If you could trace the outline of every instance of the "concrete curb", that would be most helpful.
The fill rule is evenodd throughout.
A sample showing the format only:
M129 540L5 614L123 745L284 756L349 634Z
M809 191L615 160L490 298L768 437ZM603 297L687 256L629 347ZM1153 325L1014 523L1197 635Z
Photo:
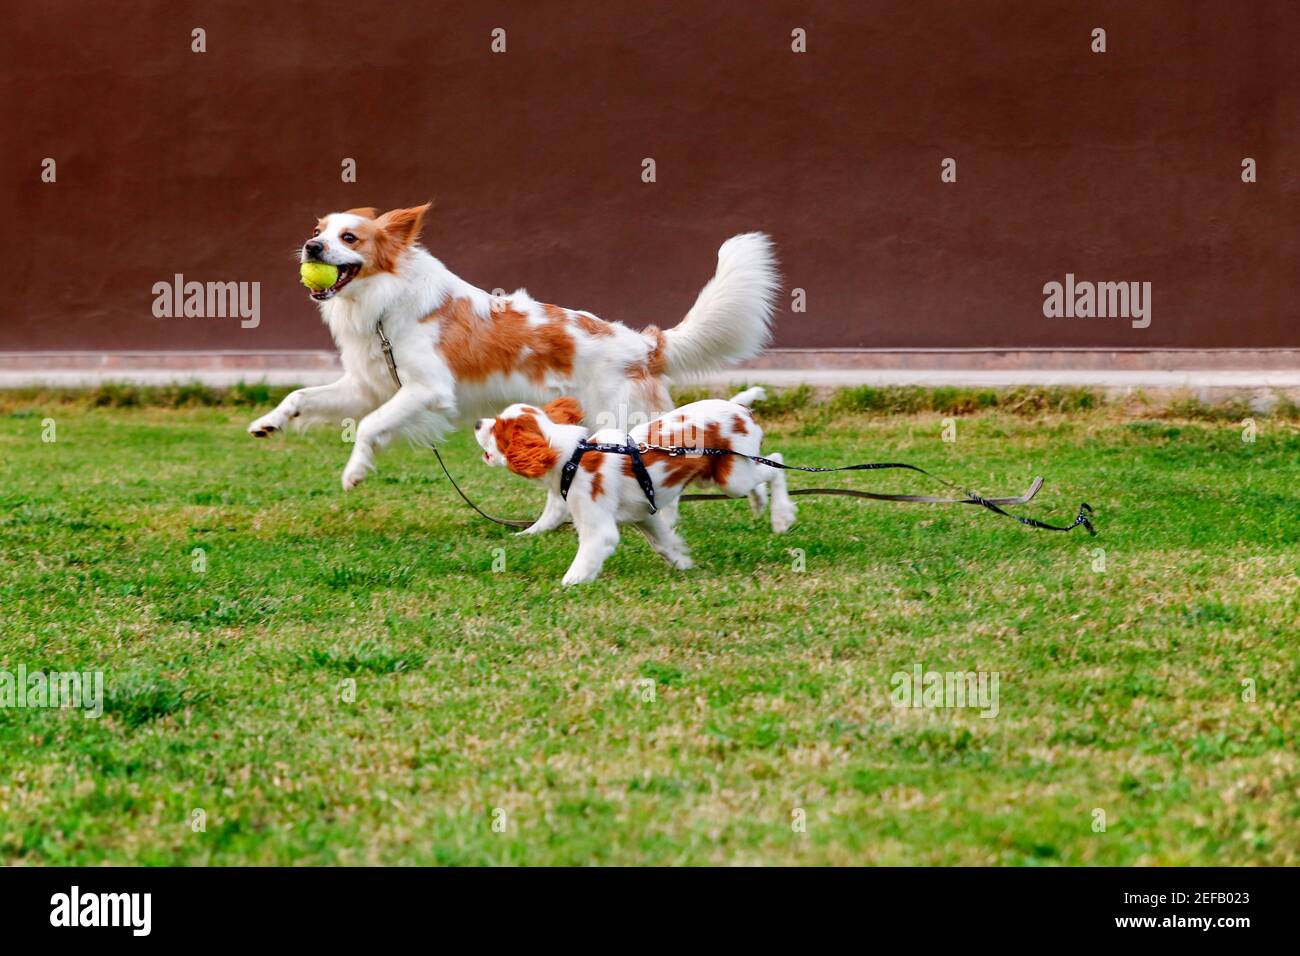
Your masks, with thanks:
M877 350L772 349L745 365L679 384L721 388L758 383L781 387L907 386L984 388L1039 387L1084 387L1123 392L1146 389L1210 392L1300 389L1300 350L1171 350L1140 352L1117 350L1044 351L983 349ZM338 355L326 350L284 350L261 352L78 352L0 353L0 388L91 387L108 382L160 385L196 381L214 387L227 387L241 382L280 385L316 385L334 380L339 375Z

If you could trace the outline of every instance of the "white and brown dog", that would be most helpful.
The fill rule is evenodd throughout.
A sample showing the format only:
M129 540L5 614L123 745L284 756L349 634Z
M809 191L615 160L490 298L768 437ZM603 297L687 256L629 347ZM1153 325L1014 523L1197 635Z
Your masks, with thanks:
M651 448L640 453L654 487L658 511L652 513L647 496L636 478L630 455L586 450L570 483L567 501L579 538L579 549L561 583L568 585L593 581L619 542L619 524L634 523L646 536L652 548L677 569L692 567L687 546L673 525L676 500L689 483L712 485L733 498L749 495L755 514L762 514L770 490L772 531L782 533L793 525L797 513L782 470L741 456L761 455L762 434L748 406L764 397L762 388L752 388L729 400L701 400L626 432L608 428L592 434L580 424L583 412L575 400L565 397L540 407L514 403L495 418L476 421L475 435L487 463L545 483L548 495L546 510L531 530L545 531L559 525L567 515L561 493L562 471L581 441L624 445L627 440L647 446L732 449L737 455L674 455ZM771 452L764 456L775 462L783 461L779 453Z
M683 320L674 328L637 331L584 312L535 302L523 289L498 298L462 280L417 243L428 204L379 214L369 207L324 216L301 249L301 261L333 264L340 272L334 286L312 294L340 352L344 375L332 384L293 391L276 409L250 424L249 433L260 438L294 424L359 418L354 448L341 477L344 489L354 488L374 466L375 452L399 434L424 443L436 441L455 425L516 401L544 402L562 395L575 395L585 408L609 421L642 422L671 409L669 377L706 371L757 354L767 342L778 280L769 239L760 232L734 236L719 248L717 270ZM387 338L401 384L397 386L382 348Z

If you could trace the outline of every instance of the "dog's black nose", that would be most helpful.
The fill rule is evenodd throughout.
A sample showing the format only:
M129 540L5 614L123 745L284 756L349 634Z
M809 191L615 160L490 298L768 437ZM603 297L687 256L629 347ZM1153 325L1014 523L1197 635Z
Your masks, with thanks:
M304 251L310 256L315 257L320 255L323 251L324 247L323 243L316 241L308 241L304 246Z

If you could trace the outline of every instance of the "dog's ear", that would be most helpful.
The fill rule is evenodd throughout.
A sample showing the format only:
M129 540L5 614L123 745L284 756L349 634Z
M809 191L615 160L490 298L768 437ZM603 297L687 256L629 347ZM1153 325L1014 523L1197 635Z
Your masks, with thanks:
M431 202L415 207L394 209L380 216L376 221L381 231L391 239L403 246L413 243L419 236L425 215L433 203Z
M530 415L524 415L504 422L498 418L494 431L498 446L505 457L508 469L526 478L540 478L554 467L558 459L558 453L551 448L534 417Z
M574 397L561 397L550 402L543 406L543 410L552 421L558 424L580 424L584 417L581 405Z
M419 237L424 215L433 203L428 203L413 208L391 210L374 220L374 246L373 265L377 271L384 272L395 270L402 254Z
M346 210L347 214L355 215L367 219L375 219L378 215L378 210L374 207L360 207Z

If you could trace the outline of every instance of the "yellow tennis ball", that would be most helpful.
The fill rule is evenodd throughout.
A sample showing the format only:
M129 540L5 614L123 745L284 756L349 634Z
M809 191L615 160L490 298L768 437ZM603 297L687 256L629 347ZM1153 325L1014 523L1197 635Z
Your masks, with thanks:
M300 275L302 283L311 290L321 292L331 287L338 280L338 269L333 265L316 262L303 262L300 267Z

